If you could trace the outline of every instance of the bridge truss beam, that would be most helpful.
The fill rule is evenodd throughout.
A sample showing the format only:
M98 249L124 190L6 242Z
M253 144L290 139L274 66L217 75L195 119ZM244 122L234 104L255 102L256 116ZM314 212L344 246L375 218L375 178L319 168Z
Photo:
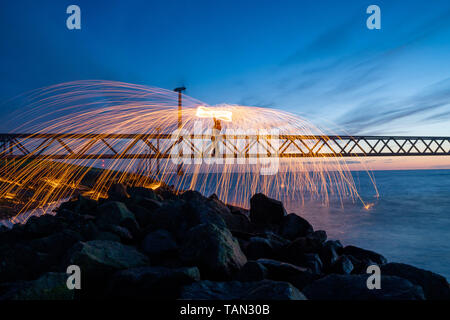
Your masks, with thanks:
M435 156L450 155L450 137L387 136L329 136L281 135L277 136L263 135L222 135L215 137L208 135L186 135L179 138L169 134L42 134L0 134L0 158L7 159L45 159L50 160L93 159L164 159L176 156L186 158L202 158L215 157L215 148L219 150L218 156L226 158L265 158L269 157L290 158L321 157L411 156ZM211 141L217 139L216 144Z

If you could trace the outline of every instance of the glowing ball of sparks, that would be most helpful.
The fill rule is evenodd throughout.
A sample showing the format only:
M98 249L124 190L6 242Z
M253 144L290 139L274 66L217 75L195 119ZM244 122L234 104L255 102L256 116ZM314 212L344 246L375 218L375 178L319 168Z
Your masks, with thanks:
M199 106L196 112L196 116L202 118L214 118L225 121L230 122L232 121L232 112L227 110L216 110L211 108L207 108L203 106Z

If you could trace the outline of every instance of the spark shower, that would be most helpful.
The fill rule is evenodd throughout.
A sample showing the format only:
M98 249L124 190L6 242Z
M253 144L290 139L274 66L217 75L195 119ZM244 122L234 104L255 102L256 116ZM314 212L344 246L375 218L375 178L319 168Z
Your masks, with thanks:
M240 159L236 161L218 161L183 164L183 174L176 175L180 162L176 159L161 159L121 158L122 151L133 148L135 156L146 152L151 145L147 143L128 145L119 139L104 139L91 142L88 146L81 144L78 139L69 139L63 143L56 144L43 140L48 153L60 153L64 151L82 152L83 148L89 148L90 152L100 154L116 149L118 156L106 161L93 158L81 159L65 158L57 160L42 158L35 160L31 156L12 161L5 161L1 170L0 198L14 200L18 207L18 214L25 212L31 217L34 210L70 197L84 189L84 195L97 199L103 196L113 183L125 182L132 185L156 188L163 183L172 184L176 190L194 189L204 193L207 189L207 181L215 179L214 191L222 201L247 207L249 197L258 191L283 201L295 198L303 200L311 198L328 205L331 196L344 200L360 201L365 208L371 207L359 195L354 180L344 160L340 157L316 157L312 159L280 159L276 174L261 175L260 170L266 163L260 159ZM222 121L221 132L272 132L276 130L281 134L293 134L309 136L324 135L322 131L306 120L295 115L279 110L249 106L230 105L211 106L183 94L182 128L178 128L177 94L169 90L127 83L95 80L85 80L54 85L26 93L8 102L22 105L11 117L12 131L36 134L73 134L83 136L94 134L129 134L150 135L175 134L174 139L181 139L180 131L188 136L200 127L210 132L216 117ZM82 186L83 179L94 168L104 168L89 190ZM203 154L214 149L214 141L203 141ZM23 149L36 141L31 140L22 143ZM378 191L372 178L375 196ZM288 185L287 192L278 191ZM222 142L220 150L227 147ZM170 143L165 140L156 143Z

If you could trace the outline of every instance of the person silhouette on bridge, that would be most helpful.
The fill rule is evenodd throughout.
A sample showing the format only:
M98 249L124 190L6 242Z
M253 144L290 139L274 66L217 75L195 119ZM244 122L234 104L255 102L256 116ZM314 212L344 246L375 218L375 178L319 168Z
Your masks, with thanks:
M218 148L218 144L220 137L220 133L222 129L221 122L220 120L213 117L214 125L212 130L212 134L211 138L213 147L212 153L212 157L215 157L216 155L216 151Z

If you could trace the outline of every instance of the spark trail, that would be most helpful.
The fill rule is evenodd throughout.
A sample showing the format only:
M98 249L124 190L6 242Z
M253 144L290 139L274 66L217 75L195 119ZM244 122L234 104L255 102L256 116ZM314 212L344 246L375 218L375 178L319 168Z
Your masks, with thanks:
M202 192L211 191L210 184L214 179L213 190L220 199L228 203L246 206L251 195L259 191L283 201L294 199L304 200L311 198L328 205L331 196L343 200L361 201L364 207L371 207L360 198L351 173L343 159L338 156L329 158L319 157L307 160L299 159L279 159L280 165L277 174L261 176L259 170L263 163L254 163L247 159L234 163L192 164L183 164L184 175L176 176L178 164L169 159L164 160L120 159L120 153L127 147L122 140L106 140L91 142L88 149L94 154L101 154L111 149L118 150L118 158L101 162L97 159L64 159L56 161L23 159L4 163L0 171L0 199L10 199L19 204L18 214L25 212L32 216L33 210L72 196L81 191L95 199L103 197L112 183L126 183L130 185L157 188L160 182L171 184L178 190L191 189ZM10 125L14 128L11 132L44 133L69 133L82 135L95 134L170 134L177 130L178 114L177 94L169 90L126 83L107 81L87 80L60 84L35 90L16 98L23 105L11 117ZM281 134L323 135L323 132L303 118L280 110L247 106L229 105L211 106L183 94L182 130L189 133L194 132L199 125L205 129L211 128L213 124L211 116L222 120L222 130L265 132L275 129ZM44 146L49 153L59 153L69 150L77 152L86 147L74 139L61 144L49 144ZM84 180L94 169L105 167L87 189ZM133 154L145 153L149 146L145 144L132 145ZM28 143L35 143L30 141L22 144L26 148Z

